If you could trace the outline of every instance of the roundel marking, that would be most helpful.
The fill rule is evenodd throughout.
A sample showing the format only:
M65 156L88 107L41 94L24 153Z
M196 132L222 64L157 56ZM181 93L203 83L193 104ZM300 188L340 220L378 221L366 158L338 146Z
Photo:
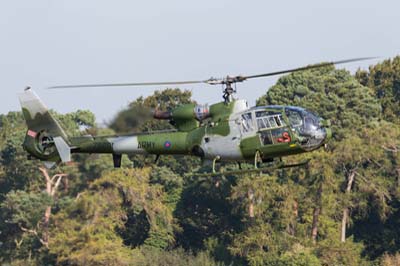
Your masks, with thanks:
M164 148L167 149L171 148L172 144L170 141L166 141L164 144Z

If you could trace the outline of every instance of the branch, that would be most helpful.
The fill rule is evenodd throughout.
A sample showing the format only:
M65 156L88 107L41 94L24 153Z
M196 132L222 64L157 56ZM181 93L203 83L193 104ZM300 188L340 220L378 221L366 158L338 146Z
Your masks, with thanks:
M392 147L387 147L383 145L381 147L385 150L390 152L397 153L399 151L400 147L393 145L389 145Z
M47 182L51 182L51 180L48 173L47 169L43 168L44 167L39 167L39 169L42 173L44 177L45 177Z
M76 201L78 201L85 192L79 192L76 197L75 200Z
M354 178L357 173L355 170L352 170L348 176L347 186L345 192L345 193L349 194L351 192L351 188L354 181Z
M48 173L47 169L43 168L44 167L39 167L39 169L42 173L46 180L46 191L49 195L51 192L51 180Z
M58 176L56 175L54 175L51 179L51 183L53 183L55 178Z
M51 183L54 183L54 180L58 177L63 177L68 175L66 174L58 174L54 175L51 179Z
M19 224L18 223L19 228L24 232L32 234L37 237L41 244L47 248L48 248L48 242L43 240L39 235L36 230L30 229L28 229Z
M55 175L59 177L58 178L52 189L51 194L52 198L54 196L63 177L67 175Z
M18 250L21 246L23 242L23 238L22 237L20 241L19 241L16 239L14 239L15 245L16 243L16 247Z
M28 229L19 224L19 228L24 232L30 233L36 236L38 236L38 235L37 231L32 229Z
M383 166L382 165L382 164L379 163L373 159L369 158L366 160L374 164L379 167L380 170Z

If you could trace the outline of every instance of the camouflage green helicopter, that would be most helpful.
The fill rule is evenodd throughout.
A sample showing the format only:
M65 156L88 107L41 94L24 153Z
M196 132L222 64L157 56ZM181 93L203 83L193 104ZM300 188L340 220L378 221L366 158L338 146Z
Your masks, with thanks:
M271 165L274 159L315 150L324 145L331 138L330 122L301 107L289 106L259 106L249 108L245 100L234 99L233 95L236 91L232 85L250 79L276 75L332 65L364 60L372 58L358 58L319 64L287 70L248 76L230 76L220 79L211 78L206 80L197 81L104 84L68 85L49 87L53 89L63 88L127 86L172 85L201 83L213 85L221 84L224 86L222 102L210 105L184 104L170 111L154 111L154 118L168 120L177 129L173 131L151 132L130 135L69 137L48 110L36 94L29 88L19 95L21 106L28 128L23 145L24 149L29 153L29 158L33 157L44 161L47 167L51 167L60 162L70 162L72 153L105 154L111 154L114 162L114 167L120 167L122 154L142 154L165 155L193 155L212 162L212 172L205 175L233 174L302 165L307 162L289 165L279 162ZM215 171L215 164L220 161L237 162L239 166L244 162L251 163L252 168L221 172Z

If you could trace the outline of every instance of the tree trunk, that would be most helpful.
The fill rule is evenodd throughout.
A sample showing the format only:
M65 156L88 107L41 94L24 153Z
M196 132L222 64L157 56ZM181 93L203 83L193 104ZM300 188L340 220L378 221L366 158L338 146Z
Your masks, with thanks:
M343 213L341 225L341 239L340 237L341 242L345 242L346 238L346 228L348 221L349 213L349 209L347 206L343 209ZM351 171L348 177L347 184L347 186L345 192L346 195L350 194L352 185L353 184L355 175L355 171Z
M43 222L43 230L42 234L41 241L44 245L48 247L49 233L49 224L51 213L51 206L47 206L45 212ZM47 169L40 167L42 168L39 168L45 178L46 184L46 192L50 197L52 193L52 181L48 173Z
M43 231L42 238L45 243L48 243L49 237L49 225L51 213L51 206L47 206L45 211L44 218L43 227Z
M67 174L56 174L51 179L46 168L40 167L39 169L42 173L45 178L46 182L46 192L50 197L54 199L59 186L62 180L66 175ZM43 223L43 229L40 241L41 241L42 244L48 248L49 234L49 226L51 214L51 206L47 206L44 214Z
M295 200L293 202L293 210L292 215L293 213L292 219L290 219L290 221L287 227L287 230L288 234L294 236L296 233L296 228L298 216L298 202L299 201Z
M64 193L68 193L69 189L69 179L67 178L65 178L63 179Z
M248 199L249 203L248 210L248 214L250 218L254 218L255 217L254 210L254 192L250 187L248 190Z
M294 200L293 207L293 214L296 220L298 217L298 201L296 200Z
M315 244L316 242L317 237L318 233L318 227L319 217L321 212L322 196L322 180L317 191L316 201L316 205L313 211L313 217L311 234L311 238L313 243Z
M317 206L314 208L313 215L312 230L311 237L314 244L316 243L316 239L318 234L318 225L319 217L321 209L321 207L319 206Z

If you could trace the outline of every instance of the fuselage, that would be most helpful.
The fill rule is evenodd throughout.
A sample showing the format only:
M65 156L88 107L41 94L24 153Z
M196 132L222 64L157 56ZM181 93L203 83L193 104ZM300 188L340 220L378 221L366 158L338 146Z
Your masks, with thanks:
M152 133L134 136L90 137L75 139L71 139L72 145L77 147L71 152L86 153L110 153L118 155L127 154L154 154L158 155L167 154L194 155L207 159L213 159L218 157L223 161L247 161L252 160L258 150L264 160L310 151L318 148L324 144L330 136L330 129L324 126L322 120L310 112L300 107L282 106L263 106L248 108L246 101L242 100L235 100L228 106L223 102L210 107L211 117L207 120L202 121L198 127L192 130L181 132ZM212 116L213 112L220 114L216 118ZM75 140L79 142L74 145Z
M169 112L154 113L156 119L166 119L178 129L172 132L149 132L138 135L114 136L94 136L68 137L60 125L52 116L36 94L28 88L20 97L23 113L27 123L28 129L23 146L30 156L49 162L69 162L72 153L108 153L113 155L115 165L120 165L120 161L123 154L192 155L207 159L217 159L223 161L251 161L258 154L264 162L275 158L310 151L320 147L330 138L329 124L303 108L287 106L263 106L249 108L245 100L234 100L230 102L220 102L210 106L190 104L180 106Z

